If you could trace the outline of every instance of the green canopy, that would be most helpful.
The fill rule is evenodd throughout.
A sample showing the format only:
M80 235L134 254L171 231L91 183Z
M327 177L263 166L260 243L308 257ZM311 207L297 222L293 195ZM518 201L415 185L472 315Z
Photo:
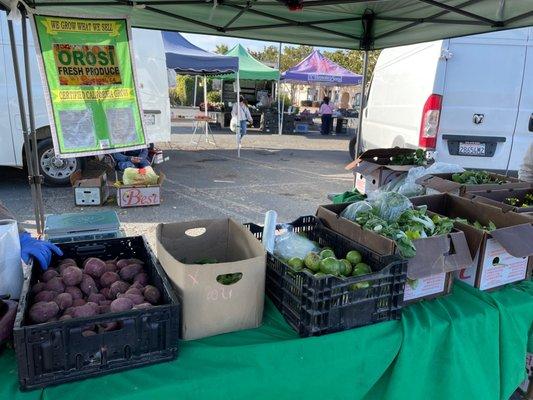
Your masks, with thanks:
M134 27L206 34L321 46L355 49L377 49L446 38L533 25L532 0L319 0L302 0L299 5L297 0L142 0L137 1L117 0L26 0L26 4L37 12L118 17L129 16ZM10 0L0 0L7 8Z
M280 75L279 70L267 66L256 59L240 44L238 44L231 49L225 55L239 58L239 80L278 80ZM223 75L222 79L228 80L231 79L235 79L235 74Z

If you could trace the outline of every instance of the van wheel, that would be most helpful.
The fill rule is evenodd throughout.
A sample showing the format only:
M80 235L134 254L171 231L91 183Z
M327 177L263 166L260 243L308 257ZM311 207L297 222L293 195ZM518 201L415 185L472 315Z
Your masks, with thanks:
M38 142L37 148L40 172L44 179L45 184L53 186L62 186L70 184L70 177L76 170L81 168L81 159L77 158L60 158L55 156L52 139L48 138Z
M354 160L356 151L355 152L357 137L355 136L351 138L349 142L349 151L351 159Z

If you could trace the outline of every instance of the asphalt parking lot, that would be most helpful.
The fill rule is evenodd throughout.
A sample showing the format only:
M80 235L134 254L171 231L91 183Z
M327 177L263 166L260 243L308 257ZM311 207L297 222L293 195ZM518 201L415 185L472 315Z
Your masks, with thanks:
M314 213L318 205L327 202L327 193L344 191L351 187L353 176L343 169L350 159L347 150L349 137L341 136L321 137L318 133L304 136L289 135L285 136L250 134L244 138L241 158L237 158L235 136L230 134L215 134L216 147L202 142L196 147L190 144L191 135L182 133L172 135L171 143L160 144L169 160L155 168L166 175L162 188L162 202L161 206L123 209L114 204L102 207L116 210L127 234L145 234L152 242L156 223L162 222L179 221L207 218L231 217L239 221L262 222L266 211L273 209L277 211L280 221L289 221L299 216ZM0 199L28 229L33 230L33 211L29 186L24 172L13 168L0 168ZM43 191L46 214L57 214L83 211L84 208L75 206L72 187L45 187Z

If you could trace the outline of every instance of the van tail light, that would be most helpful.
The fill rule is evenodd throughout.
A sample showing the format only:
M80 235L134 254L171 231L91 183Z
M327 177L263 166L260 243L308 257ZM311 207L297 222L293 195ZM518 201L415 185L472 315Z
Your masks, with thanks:
M424 104L419 135L419 147L427 149L434 149L436 146L437 137L439 126L440 116L442 104L442 95L431 94Z

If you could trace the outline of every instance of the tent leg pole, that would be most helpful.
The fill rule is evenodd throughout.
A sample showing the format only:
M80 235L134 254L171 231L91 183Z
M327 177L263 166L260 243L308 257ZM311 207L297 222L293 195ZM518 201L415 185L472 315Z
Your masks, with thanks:
M206 117L208 116L208 112L207 91L207 79L205 74L203 77L203 82L204 112L204 116ZM206 143L210 142L209 141L208 134L208 124L207 119L204 123L205 137Z
M31 146L28 131L25 106L19 67L12 20L8 20L8 27L13 66L21 121L22 130L24 141L24 145L28 171L28 176L34 208L36 228L39 235L42 231L40 222L41 220L39 205L43 201L38 201L33 166Z
M278 114L278 135L282 135L281 124L280 122L282 118L282 112L280 109L280 102L281 84L281 80L280 82L281 74L277 82L277 92ZM278 71L280 71L281 64L282 42L279 43L278 56L278 64L277 62Z
M359 111L358 120L358 129L356 134L356 138L355 157L357 159L360 153L361 147L361 142L362 124L364 104L365 87L367 82L368 66L368 50L364 50L363 69L363 77L361 85L361 90Z
M236 96L237 112L237 116L238 122L236 131L237 145L237 154L238 158L240 158L241 146L241 121L240 123L241 116L240 95L240 78L239 71L237 71L236 78L237 91Z
M197 101L197 91L198 81L198 77L196 74L195 79L194 88L194 92L193 107L196 107Z
M23 46L23 50L25 66L26 87L29 119L30 137L32 141L31 145L33 152L33 171L36 178L35 180L36 194L39 212L40 222L40 230L39 234L42 234L44 230L44 208L41 185L42 181L42 177L39 172L39 158L37 148L37 137L35 127L35 122L32 91L32 82L29 57L28 51L29 52L26 17L23 17L22 22Z

